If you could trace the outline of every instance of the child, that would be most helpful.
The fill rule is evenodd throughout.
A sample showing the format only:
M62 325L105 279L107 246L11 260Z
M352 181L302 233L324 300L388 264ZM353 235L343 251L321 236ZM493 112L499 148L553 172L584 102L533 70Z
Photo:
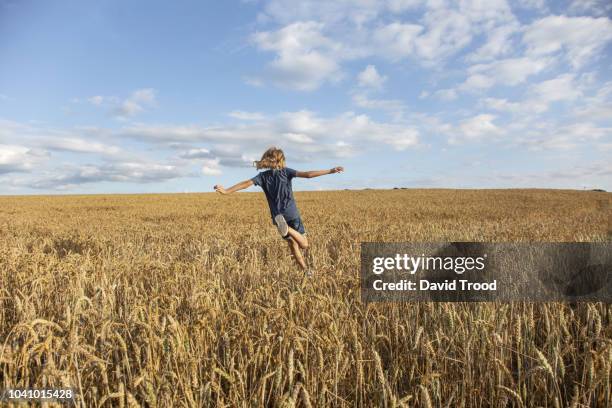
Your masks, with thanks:
M343 172L343 167L335 167L329 170L308 171L304 172L285 167L285 157L283 151L275 147L271 147L265 152L260 160L254 162L256 169L269 169L261 172L251 179L243 181L227 189L220 185L215 185L214 190L222 194L229 194L249 187L254 184L260 186L266 195L274 225L276 225L281 236L287 241L296 262L306 274L310 275L300 249L308 249L308 244L305 229L293 196L292 187L292 181L293 177L312 178L324 175Z

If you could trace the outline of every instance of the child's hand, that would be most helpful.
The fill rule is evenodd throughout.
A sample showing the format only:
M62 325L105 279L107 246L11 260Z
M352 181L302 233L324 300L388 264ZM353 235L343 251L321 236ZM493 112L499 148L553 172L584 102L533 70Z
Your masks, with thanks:
M226 190L225 189L222 185L215 185L214 187L215 191L221 194L227 194Z
M341 166L337 166L339 167L335 167L330 170L331 174L337 173L341 173L344 172L344 168Z

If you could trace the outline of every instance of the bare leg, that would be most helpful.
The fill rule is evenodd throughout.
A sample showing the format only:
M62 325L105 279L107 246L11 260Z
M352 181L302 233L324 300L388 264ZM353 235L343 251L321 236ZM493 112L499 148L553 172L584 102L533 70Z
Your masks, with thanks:
M288 240L287 241L293 256L296 262L302 269L302 270L306 270L306 264L303 257L299 244L292 238Z
M288 234L292 239L296 241L297 245L302 249L307 249L309 244L307 238L303 235L294 229L290 227L288 227Z

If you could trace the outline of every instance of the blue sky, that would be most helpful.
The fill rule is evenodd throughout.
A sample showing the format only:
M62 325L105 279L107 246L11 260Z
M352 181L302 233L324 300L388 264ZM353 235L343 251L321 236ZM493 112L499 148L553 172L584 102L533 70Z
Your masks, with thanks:
M612 6L606 1L481 0L293 1L61 1L0 0L0 194L171 192L211 191L214 183L229 185L256 174L250 164L271 144L284 148L289 166L302 171L344 165L346 173L295 182L295 189L331 189L381 187L520 188L612 188Z

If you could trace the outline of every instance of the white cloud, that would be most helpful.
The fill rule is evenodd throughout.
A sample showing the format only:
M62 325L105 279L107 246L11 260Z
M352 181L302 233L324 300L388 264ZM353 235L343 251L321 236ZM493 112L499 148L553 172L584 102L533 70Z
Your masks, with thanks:
M422 26L415 24L400 23L394 22L374 29L372 37L373 39L372 49L367 51L369 53L381 55L393 61L405 58L415 53L415 47L418 36L423 30Z
M517 102L511 102L504 98L492 98L488 97L490 98L485 98L481 100L481 106L491 109L504 112L520 112L522 109L522 105Z
M561 74L555 78L541 82L532 86L531 91L537 99L546 103L565 100L574 100L582 96L582 92L579 88L579 85L575 83L573 74Z
M519 27L519 23L515 23L497 27L487 32L487 41L472 54L466 58L470 61L488 61L511 53L514 49L512 41L512 35L518 31Z
M317 0L306 0L298 4L285 0L271 0L264 3L265 23L279 23L282 27L276 31L259 32L253 35L253 41L260 49L275 52L277 57L267 65L267 75L248 79L260 85L265 82L292 89L311 91L326 83L335 83L343 77L342 63L358 59L376 57L395 62L411 59L421 65L429 67L443 65L478 39L485 37L485 41L466 57L466 61L483 63L470 67L466 80L458 87L440 91L435 96L449 101L457 96L457 91L485 90L499 84L514 86L526 82L528 78L549 68L557 59L556 53L533 52L538 49L537 22L523 30L518 20L506 0L466 0L451 2L443 0L427 1L345 1L329 2ZM524 0L519 6L545 11L544 4L538 0ZM363 76L370 73L380 76L374 67L361 73L358 81L362 87L369 81ZM522 42L529 50L528 55L520 55L518 46L523 31ZM417 12L417 16L405 18L400 14L407 10ZM382 86L373 74L371 84L374 88Z
M453 55L465 47L471 42L473 35L471 22L467 16L458 11L444 8L440 8L427 12L425 19L427 30L415 40L415 47L417 55L422 58L429 61L437 61Z
M505 0L493 0L486 2L478 0L464 0L460 2L396 0L386 2L367 0L333 2L316 0L306 0L297 3L285 0L266 1L260 22L281 24L281 29L256 32L252 37L253 43L261 50L275 52L275 57L267 66L267 74L256 78L249 77L248 81L259 85L266 82L287 88L306 91L316 89L325 83L334 83L343 77L341 64L347 61L370 57L380 57L394 62L410 58L424 66L442 64L468 46L474 38L484 33L489 33L490 39L475 55L475 60L488 60L510 52L511 46L508 39L518 26L516 19ZM405 10L420 11L425 10L421 18L416 18L412 21L399 20Z
M400 151L417 146L419 143L419 130L412 128L405 128L398 132L393 136L385 141L385 143L389 144L396 150Z
M191 163L195 163L206 168L209 173L222 166L229 167L251 167L254 159L252 156L240 153L245 149L239 145L231 144L224 144L216 143L212 149L197 147L193 147L183 151L178 156L180 160L185 160Z
M604 127L600 127L594 124L585 122L568 125L545 124L539 127L530 127L528 131L520 134L521 136L517 138L517 143L526 147L531 150L570 150L586 144L592 143L602 139L609 140L612 136L612 128Z
M458 87L462 90L480 90L485 89L497 84L508 86L514 86L525 82L531 76L539 73L546 69L552 62L547 59L541 59L523 57L498 60L490 63L473 65L468 70L469 75L465 82Z
M586 96L580 99L578 106L575 107L573 113L578 119L586 121L609 121L612 117L612 81L601 84L597 84L595 95Z
M568 10L572 14L577 14L582 15L584 14L594 16L610 16L612 13L612 3L608 0L572 0Z
M486 141L490 141L503 133L503 130L493 123L496 117L495 115L487 114L480 114L471 118L461 121L454 134L450 135L449 142L452 144L456 144L465 141L475 141L485 139L489 139Z
M334 1L322 0L304 0L297 2L293 0L270 0L265 3L264 10L260 17L261 21L273 20L282 24L288 24L298 21L316 20L330 25L343 23L360 27L374 20L386 11L393 13L401 13L415 8L423 4L424 0L338 0Z
M486 177L493 181L501 182L503 186L508 186L513 188L522 187L555 188L569 188L573 189L596 188L601 188L606 186L609 179L612 174L612 166L608 163L600 162L578 163L580 164L560 162L557 168L538 172L527 172L522 169L518 168L511 172L496 172Z
M222 174L222 172L220 168L219 167L220 163L220 159L204 159L203 162L201 172L202 170L202 174L210 176L217 176Z
M580 68L591 59L597 56L604 46L612 40L612 21L607 18L548 16L536 21L526 28L523 37L523 41L527 48L528 53L535 56L552 55L563 52L565 57L574 68Z
M433 96L438 98L444 101L451 101L457 99L458 95L456 90L454 89L441 89L441 90L434 91Z
M123 150L120 146L104 143L97 140L100 136L97 129L85 128L76 128L69 130L43 126L37 126L10 121L0 120L0 137L12 143L19 143L35 150L40 149L78 153L95 154L107 156L112 156L120 154Z
M240 167L244 168L253 166L253 162L256 156L255 154L245 154L240 152L247 150L243 147L238 145L216 145L216 147L210 152L219 159L219 165L227 167Z
M461 0L459 3L459 10L474 24L478 24L485 30L489 30L497 25L506 23L516 20L507 1L505 0L489 0L485 1L481 0Z
M481 106L498 111L526 115L532 115L541 113L547 111L551 103L561 101L575 101L583 96L582 85L576 81L574 74L560 74L557 77L534 84L530 86L527 93L528 97L520 101L512 102L504 98L495 98L489 97L481 99Z
M107 96L97 95L87 98L87 101L91 104L95 106L109 109L112 116L118 119L127 119L145 111L147 109L156 105L156 90L152 88L145 88L133 91L128 98L122 99L115 96Z
M181 158L188 159L203 159L209 158L211 157L211 153L209 149L201 148L193 148L183 152L180 156Z
M342 76L342 64L346 61L368 57L382 57L393 62L411 58L423 65L442 64L472 43L475 38L485 37L485 41L465 58L469 62L482 62L468 68L465 80L457 86L430 92L436 98L447 101L456 99L460 91L484 92L495 86L516 86L527 83L531 77L546 72L560 59L567 58L576 68L593 57L610 41L611 22L604 18L548 16L522 27L505 0L488 1L466 0L459 2L436 1L378 2L363 1L351 2L304 1L299 3L275 0L264 3L268 21L285 25L278 30L257 33L252 37L259 49L276 52L276 58L268 65L267 81L283 87L301 90L314 90L323 84L337 82ZM572 85L568 77L543 82L539 86L530 88L528 98L521 102L511 102L502 98L488 98L492 109L502 112L516 112L540 113L548 109L548 103L560 100L578 100L580 92L567 87ZM364 93L353 93L352 102L361 108L397 112L401 112L404 107L402 101L382 98L373 99ZM386 80L372 64L358 74L358 84L365 88L380 89ZM546 5L539 0L523 0L516 6L546 12ZM399 19L393 15L406 10L426 12L414 20ZM522 56L518 47L522 43L527 53ZM516 103L522 103L526 109L520 109ZM599 115L607 112L604 106Z
M102 96L98 95L94 96L93 96L87 99L91 104L98 106L102 105L105 100L106 99ZM79 99L74 99L77 100Z
M402 113L406 108L405 104L401 100L395 99L374 99L369 97L365 94L361 93L356 93L352 95L352 100L355 105L365 109L378 110L385 111L394 115L396 119L400 118Z
M314 141L312 138L304 134L298 133L287 132L282 135L283 136L289 141L295 143L313 143Z
M468 77L459 87L458 89L472 91L477 90L481 90L486 89L492 87L496 82L496 80L491 74L473 73L468 76Z
M593 180L594 176L605 176L607 177L612 176L612 164L608 162L607 163L597 162L572 167L572 169L552 171L546 173L547 177L564 179L571 178L581 178L588 182Z
M151 104L155 103L156 95L156 91L150 87L145 89L140 89L133 92L129 99L139 103L147 104Z
M114 108L113 112L115 117L122 119L126 119L139 113L144 112L146 108L154 106L156 101L156 91L150 87L146 89L140 89L135 91L126 99Z
M14 145L0 144L0 174L3 174L17 172L27 172L31 170L37 162L46 156L46 152L18 145Z
M548 104L539 100L534 99L530 99L519 102L513 102L503 98L494 98L488 97L480 100L480 106L483 108L509 113L528 115L538 114L548 110Z
M138 124L130 126L124 127L119 131L121 136L128 137L150 142L181 142L204 141L208 140L213 136L208 137L209 131L212 136L218 129L219 128L209 128L192 125L153 125Z
M110 182L150 183L168 180L184 176L184 172L176 166L168 164L160 164L156 162L136 161L129 162L116 162L100 164L70 165L47 171L31 180L21 180L18 185L36 189L54 189L63 190L73 188L80 185L93 183Z
M330 157L346 154L337 148L337 142L344 142L347 146L357 144L364 150L380 144L402 149L418 145L418 130L410 126L390 123L375 122L366 115L358 115L350 111L333 117L322 117L310 111L303 110L292 112L283 112L260 121L241 124L230 124L207 127L193 125L187 126L159 125L137 125L125 127L116 132L117 137L128 137L152 143L184 142L197 143L207 143L218 148L219 146L232 145L241 147L232 151L232 157L241 154L248 156L258 155L263 149L282 140L287 140L288 150L307 155L316 151ZM210 149L212 157L219 157L219 152L214 149ZM247 161L240 158L238 164ZM222 159L220 164L225 165Z
M123 150L119 146L106 144L90 140L74 137L48 137L38 141L46 148L52 150L57 150L74 152L79 153L93 153L107 155L114 155L119 153Z
M461 83L455 87L443 89L433 92L433 95L443 100L451 100L456 99L459 91L466 92L484 92L495 86L499 86L512 87L526 83L530 77L544 72L552 66L555 62L554 57L546 57L524 56L519 57L500 59L491 62L472 65L467 70L467 78Z
M252 37L253 41L263 50L274 51L281 53L295 53L306 52L311 49L318 48L335 48L336 44L325 36L322 32L323 24L312 21L297 22L284 27L276 31L270 31L256 32Z
M515 24L515 18L509 6L505 0L493 0L485 2L478 0L464 0L459 2L433 1L427 3L429 9L426 13L423 20L427 28L416 40L416 50L419 57L432 61L440 61L456 54L471 43L475 35L485 32L491 32L495 27Z
M314 140L322 142L326 146L330 146L331 152L335 154L333 146L338 142L344 142L349 144L358 142L362 149L366 149L378 143L386 144L399 150L418 145L418 131L413 127L397 124L378 123L372 120L366 115L357 115L352 112L348 112L332 118L322 118L305 111L284 114L285 124L295 132L306 134Z
M314 135L319 135L324 132L324 125L322 120L313 112L306 110L300 110L302 111L280 113L277 127L284 129L291 133L298 133Z
M357 78L359 86L368 88L381 89L388 77L380 75L374 65L368 65L364 70L359 73Z
M322 33L323 24L314 22L296 22L277 31L256 32L252 37L253 42L262 50L276 52L276 58L268 64L266 77L258 79L270 82L282 87L303 91L311 91L317 88L324 82L337 82L341 77L341 70L337 61L338 57L334 51L338 51L339 45L326 37Z
M575 109L574 114L577 117L586 120L599 121L610 120L612 117L612 102L604 102L593 105L586 105Z

